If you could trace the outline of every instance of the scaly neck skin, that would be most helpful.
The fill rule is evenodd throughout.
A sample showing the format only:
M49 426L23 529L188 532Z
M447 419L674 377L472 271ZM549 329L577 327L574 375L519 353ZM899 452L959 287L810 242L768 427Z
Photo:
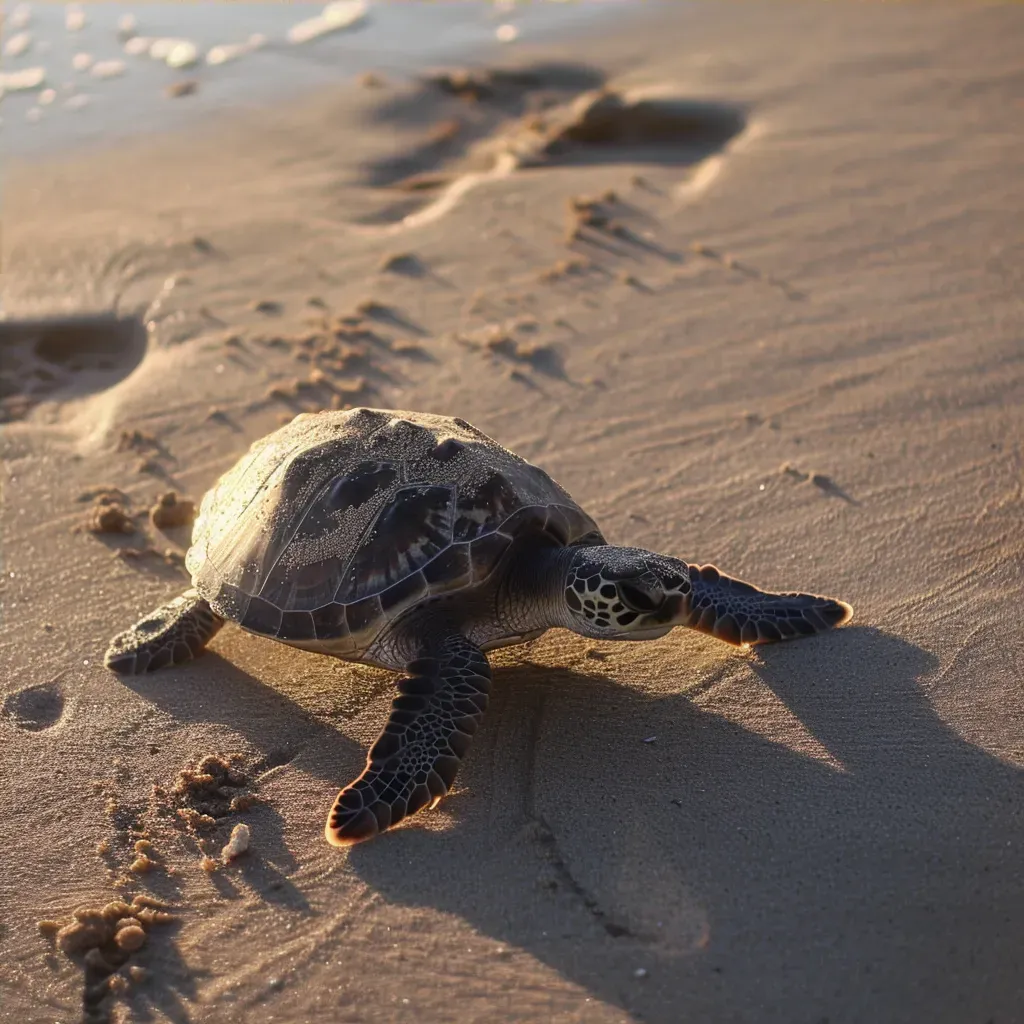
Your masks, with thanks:
M572 628L571 616L564 600L565 579L578 549L571 547L564 548L551 546L535 548L518 553L511 561L507 575L499 590L497 611L502 627L510 633L523 635L530 632L556 627Z

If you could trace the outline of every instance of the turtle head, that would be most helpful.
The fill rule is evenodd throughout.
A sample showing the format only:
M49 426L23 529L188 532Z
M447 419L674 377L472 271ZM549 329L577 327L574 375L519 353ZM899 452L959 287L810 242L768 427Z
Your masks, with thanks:
M651 639L666 633L679 623L686 609L691 587L688 566L685 562L642 549L606 546L582 547L574 553L564 577L563 599L569 616L568 627L581 634L599 639Z

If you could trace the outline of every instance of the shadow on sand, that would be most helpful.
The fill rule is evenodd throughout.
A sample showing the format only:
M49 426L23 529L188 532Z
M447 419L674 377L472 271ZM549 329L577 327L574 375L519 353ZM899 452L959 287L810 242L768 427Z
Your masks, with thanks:
M1019 862L1024 784L1021 773L961 739L937 716L916 680L934 670L936 660L922 649L876 629L851 627L833 634L766 650L750 663L774 711L764 721L766 734L783 722L807 732L828 753L817 760L733 723L728 695L710 713L687 694L655 697L602 676L528 664L496 670L492 706L445 809L455 822L447 833L404 827L350 851L350 867L389 902L456 915L503 945L523 950L599 998L645 1021L713 1020L814 1021L1010 1019L1021 985L1016 927L1024 908ZM363 756L325 720L214 655L194 677L127 681L183 723L210 720L241 729L254 748L281 764L299 751L280 747L281 737L302 735L303 769L339 785L338 761L357 763ZM245 881L268 899L308 914L306 900L285 877L292 865L275 813L265 808L258 826L266 862L250 865ZM196 980L177 961L151 1002L178 1021Z
M533 955L591 993L647 1021L712 1020L815 1021L1011 1019L1007 997L1021 986L1015 924L1024 909L1019 857L1024 789L1021 773L960 739L938 718L916 681L935 667L934 658L919 648L875 629L851 628L801 644L768 649L754 668L761 681L832 755L833 764L793 752L677 696L654 698L600 676L524 666L498 671L489 722L465 768L474 797L448 800L457 825L444 835L405 828L352 851L351 865L388 900L460 916L481 932Z

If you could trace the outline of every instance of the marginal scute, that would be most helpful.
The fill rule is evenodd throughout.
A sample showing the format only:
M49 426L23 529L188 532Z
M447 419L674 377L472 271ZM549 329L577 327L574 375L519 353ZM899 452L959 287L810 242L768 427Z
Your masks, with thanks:
M281 629L282 621L282 611L274 605L258 597L249 598L247 609L244 616L240 621L240 625L247 630L265 636L276 637Z
M363 600L350 604L346 608L346 621L350 633L356 635L364 632L381 619L382 613L380 601L377 596L372 596Z
M317 640L334 640L341 639L348 635L348 628L345 615L345 606L335 603L331 603L314 610L310 613L313 623Z
M279 635L280 639L288 641L304 641L316 639L316 633L312 616L310 612L302 611L291 611L283 613Z

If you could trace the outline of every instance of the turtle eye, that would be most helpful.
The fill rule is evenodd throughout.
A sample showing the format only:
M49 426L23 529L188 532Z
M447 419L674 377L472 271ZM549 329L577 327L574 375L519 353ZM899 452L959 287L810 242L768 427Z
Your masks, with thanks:
M619 581L617 585L620 598L630 609L639 612L652 612L657 610L663 602L665 596L663 592L651 589L636 581L631 582Z

